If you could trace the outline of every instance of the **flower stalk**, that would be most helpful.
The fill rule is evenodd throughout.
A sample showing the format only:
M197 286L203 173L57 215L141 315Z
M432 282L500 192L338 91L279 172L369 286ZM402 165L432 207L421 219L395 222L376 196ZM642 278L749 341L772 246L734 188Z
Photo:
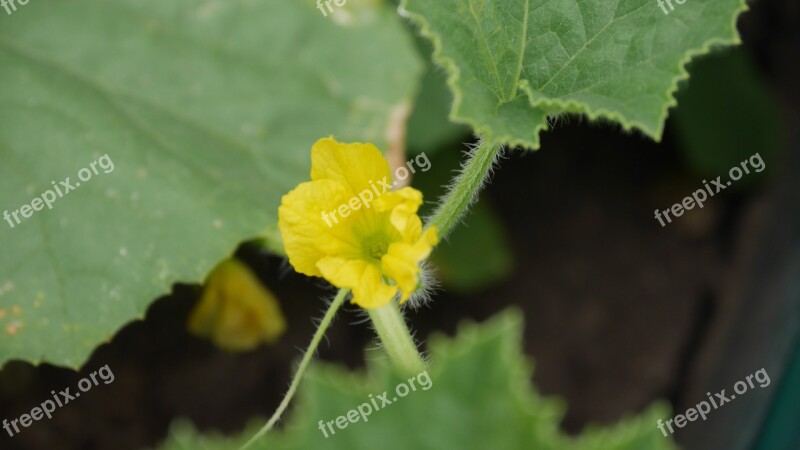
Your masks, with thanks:
M419 352L396 302L392 302L380 308L367 310L370 318L384 348L390 359L396 367L407 375L414 375L424 371L426 367L425 362Z
M428 226L436 226L440 240L445 238L476 200L480 191L488 179L495 162L503 146L486 139L482 139L469 154L468 160L463 164L460 172L455 178L437 208L428 221Z
M502 147L483 138L476 147L470 152L468 160L463 164L461 172L456 177L436 210L428 221L428 226L435 226L440 239L448 234L477 199L479 193L489 176ZM419 352L397 304L392 302L385 307L367 310L377 333L390 359L396 367L409 375L417 374L425 370L425 363Z

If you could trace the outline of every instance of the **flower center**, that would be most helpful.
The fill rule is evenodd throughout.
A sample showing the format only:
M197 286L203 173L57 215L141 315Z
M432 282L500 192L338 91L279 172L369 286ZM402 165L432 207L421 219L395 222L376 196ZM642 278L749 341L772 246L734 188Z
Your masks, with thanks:
M362 240L361 248L363 256L379 263L381 259L388 251L389 246L393 240L382 230L377 232L372 233Z
M379 240L381 241L376 241L371 243L368 248L368 255L372 258L379 260L385 255L388 250L388 245L385 241Z

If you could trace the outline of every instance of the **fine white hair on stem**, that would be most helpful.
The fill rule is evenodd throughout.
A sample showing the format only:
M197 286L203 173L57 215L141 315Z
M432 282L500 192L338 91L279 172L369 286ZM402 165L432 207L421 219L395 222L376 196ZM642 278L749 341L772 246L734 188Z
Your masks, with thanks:
M350 323L352 325L361 325L367 323L372 323L368 315L364 309L358 306L355 317Z
M434 267L429 260L425 260L420 265L419 280L417 290L412 294L404 305L405 306L415 311L424 306L428 306L432 301L434 294L439 291L441 286Z
M500 155L504 153L504 148L496 144L489 144L482 137L472 144L467 144L466 158L450 184L446 187L446 191L433 213L427 219L425 223L439 225L439 239L446 239L452 228L462 220L469 209L477 200L480 192L493 174L498 162Z
M424 350L420 350L419 352L422 359L425 364L428 365L430 364L430 361L428 352ZM417 339L417 333L419 333L415 330L411 330L411 332L412 340L416 343L421 341ZM420 347L418 344L417 348L419 349Z
M370 327L377 337L381 335L374 321L370 319L369 312L366 309L362 309L360 313L370 320ZM415 348L419 349L419 342L416 338L416 332L409 328L408 333ZM380 338L373 339L375 345L374 349L379 350L387 348L384 343ZM407 302L398 309L399 314L403 323L408 323L405 316L405 305L409 305ZM391 301L397 301L397 297ZM424 355L421 355L425 361Z

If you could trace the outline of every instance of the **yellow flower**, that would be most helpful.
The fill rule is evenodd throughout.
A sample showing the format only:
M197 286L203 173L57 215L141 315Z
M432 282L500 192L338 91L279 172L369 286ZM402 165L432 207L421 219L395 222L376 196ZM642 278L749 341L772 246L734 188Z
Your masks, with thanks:
M250 350L264 342L273 343L284 333L286 325L277 300L274 295L259 282L247 266L237 260L231 258L222 262L209 274L199 301L190 315L187 327L192 334L202 337L209 337L218 347L231 351L243 351Z
M417 211L422 202L422 194L415 189L407 187L394 191L389 166L379 150L373 144L351 143L338 143L332 138L323 138L313 145L311 155L311 181L302 183L283 197L279 212L279 226L289 261L298 272L311 276L323 277L336 287L352 289L353 302L364 308L377 308L388 304L400 291L400 302L405 302L417 287L421 261L427 258L438 240L434 226L424 230Z

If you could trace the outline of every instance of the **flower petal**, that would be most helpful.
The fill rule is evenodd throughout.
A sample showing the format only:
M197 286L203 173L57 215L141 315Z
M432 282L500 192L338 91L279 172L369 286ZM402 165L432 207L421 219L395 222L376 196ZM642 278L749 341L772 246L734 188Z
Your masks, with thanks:
M419 268L419 262L427 258L438 241L435 227L430 227L423 232L421 237L415 243L397 242L390 245L388 251L381 259L382 272L396 282L402 292L400 303L404 303L417 287Z
M420 236L422 228L422 223L417 212L422 203L422 192L410 187L405 187L398 190L383 195L375 201L375 207L377 211L391 211L390 216L390 220L392 224L408 243L414 241Z
M319 261L318 266L325 279L340 288L348 288L352 290L353 294L352 302L364 308L376 308L384 306L392 300L397 292L397 287L384 284L379 267L366 261L358 259L346 259L338 257L326 257Z
M218 347L231 351L243 351L250 350L264 342L273 343L284 333L286 326L278 301L272 293L258 281L247 266L235 259L228 259L219 264L208 276L201 296L189 317L187 327L192 334L203 337L209 337Z
M347 223L349 219L330 214L345 203L349 196L348 191L338 182L331 180L321 180L302 183L283 197L279 210L279 225L286 253L292 266L299 272L311 276L322 276L316 263L325 256L357 253L359 249L358 240Z
M373 187L378 190L380 196L387 189L385 186L392 183L388 162L374 145L366 143L339 143L330 137L318 140L312 147L311 162L311 180L331 179L340 183L349 190L348 200L362 192L367 191L374 192Z

